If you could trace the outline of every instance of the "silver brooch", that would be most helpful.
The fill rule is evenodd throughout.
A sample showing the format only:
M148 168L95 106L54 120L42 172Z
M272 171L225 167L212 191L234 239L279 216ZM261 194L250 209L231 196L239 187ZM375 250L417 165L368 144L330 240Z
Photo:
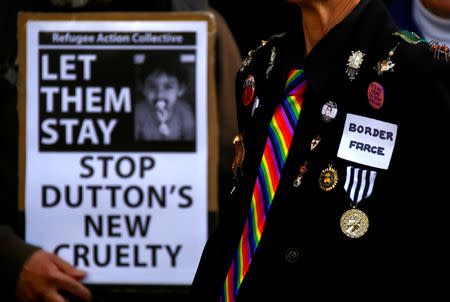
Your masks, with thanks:
M240 72L244 71L245 68L250 65L251 62L253 58L254 53L257 51L267 43L267 41L263 40L262 40L260 45L257 46L257 48L249 51L247 56L243 61L241 64L240 68Z
M352 51L350 56L348 60L346 73L351 81L353 81L356 77L362 64L363 63L365 54L358 50L359 51Z
M255 51L253 50L252 50L248 52L248 56L245 58L241 64L239 71L240 70L241 73L249 64L250 66L250 64L252 60L252 56Z
M274 66L274 64L276 57L276 48L274 47L272 47L271 52L270 60L268 68L266 70L266 79L268 79L272 70Z

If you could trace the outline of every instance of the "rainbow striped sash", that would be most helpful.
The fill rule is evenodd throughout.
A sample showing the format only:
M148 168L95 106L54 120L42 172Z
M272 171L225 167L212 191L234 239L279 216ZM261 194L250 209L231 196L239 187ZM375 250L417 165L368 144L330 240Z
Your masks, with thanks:
M224 284L220 299L221 302L234 302L244 278L249 268L251 261L260 241L264 227L267 215L271 206L289 150L301 110L303 101L303 96L306 86L303 70L297 69L292 69L289 74L285 89L285 98L277 107L270 123L269 133L255 183L250 206L249 212L239 244L227 274Z

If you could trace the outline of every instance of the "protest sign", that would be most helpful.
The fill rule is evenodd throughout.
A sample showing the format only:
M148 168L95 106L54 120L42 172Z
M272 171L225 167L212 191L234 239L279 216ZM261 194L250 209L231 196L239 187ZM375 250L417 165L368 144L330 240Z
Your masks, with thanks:
M192 281L207 235L208 157L208 73L210 16L202 13L186 14L39 14L24 13L20 17L22 37L20 44L20 64L21 188L25 214L25 232L27 241L54 252L72 264L88 272L88 284L140 284L187 285Z

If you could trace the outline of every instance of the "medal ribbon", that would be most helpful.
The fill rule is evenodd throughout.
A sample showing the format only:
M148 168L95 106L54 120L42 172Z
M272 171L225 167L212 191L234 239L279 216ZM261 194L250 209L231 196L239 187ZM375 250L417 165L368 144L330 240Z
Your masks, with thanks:
M293 69L289 73L285 89L285 98L277 107L270 123L268 136L255 183L250 205L249 214L246 220L239 244L227 274L221 294L220 302L234 302L244 278L249 268L253 256L258 246L265 225L266 217L270 209L289 150L302 107L303 100L303 96L306 86L303 69Z

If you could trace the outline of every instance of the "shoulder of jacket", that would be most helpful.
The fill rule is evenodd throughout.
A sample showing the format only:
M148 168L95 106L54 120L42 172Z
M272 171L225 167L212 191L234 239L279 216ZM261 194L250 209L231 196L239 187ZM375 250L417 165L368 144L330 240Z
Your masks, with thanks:
M407 54L413 61L424 62L429 64L440 63L448 63L450 60L450 54L449 47L445 44L434 41L429 41L412 32L404 30L400 30L393 33L394 36L400 37L400 43L408 45L404 49Z
M396 42L398 47L396 53L398 53L398 59L401 63L398 67L403 66L403 71L410 75L415 74L420 74L432 72L441 72L445 70L449 71L450 61L450 57L449 48L444 44L438 43L434 41L430 42L414 33L402 30L393 33L394 36L398 37Z

